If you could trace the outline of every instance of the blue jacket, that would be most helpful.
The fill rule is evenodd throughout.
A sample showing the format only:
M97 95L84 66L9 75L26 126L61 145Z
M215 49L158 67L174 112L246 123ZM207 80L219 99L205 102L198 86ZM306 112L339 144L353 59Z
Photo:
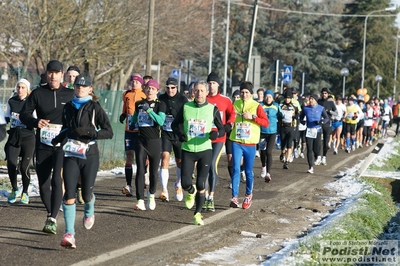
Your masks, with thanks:
M278 130L278 118L280 114L281 116L281 110L279 106L275 101L270 106L263 102L261 105L265 112L267 116L270 123L269 127L262 127L261 125L261 133L264 134L276 134Z
M300 120L301 121L303 121L305 115L306 118L307 128L317 128L319 133L321 130L321 124L324 124L330 122L329 117L326 112L324 107L320 105L313 106L309 105L311 106L305 106L301 115Z

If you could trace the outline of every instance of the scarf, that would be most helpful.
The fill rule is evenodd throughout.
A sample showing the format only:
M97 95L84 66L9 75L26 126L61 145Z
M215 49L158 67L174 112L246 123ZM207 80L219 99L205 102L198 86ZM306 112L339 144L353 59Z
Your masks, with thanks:
M82 98L79 98L75 96L73 100L72 101L73 106L78 110L85 104L89 101L92 100L92 96L90 95L87 96Z

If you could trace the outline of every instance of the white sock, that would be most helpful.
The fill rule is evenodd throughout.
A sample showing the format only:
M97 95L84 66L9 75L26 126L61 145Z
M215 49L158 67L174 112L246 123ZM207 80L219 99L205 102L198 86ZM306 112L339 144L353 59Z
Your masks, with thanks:
M169 178L169 169L161 169L160 174L160 179L162 187L162 190L167 190L167 186Z
M176 182L178 187L182 186L181 185L181 169L177 167L176 168L176 174L177 178Z

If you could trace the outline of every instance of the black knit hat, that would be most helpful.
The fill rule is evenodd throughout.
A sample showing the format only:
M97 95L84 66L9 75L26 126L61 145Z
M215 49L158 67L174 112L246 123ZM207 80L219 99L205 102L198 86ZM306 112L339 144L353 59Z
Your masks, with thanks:
M319 98L317 94L311 94L310 97L315 99L317 102Z
M218 75L216 73L212 72L208 75L207 80L207 82L213 81L218 83L219 84L220 84L220 80Z
M286 89L284 93L284 97L287 98L293 98L292 91L291 89Z
M240 85L240 91L244 90L242 89L246 89L251 93L249 94L253 94L253 84L251 82L247 81L243 81Z
M68 66L67 72L72 70L78 72L80 74L81 73L79 67L75 66L70 66L69 68Z

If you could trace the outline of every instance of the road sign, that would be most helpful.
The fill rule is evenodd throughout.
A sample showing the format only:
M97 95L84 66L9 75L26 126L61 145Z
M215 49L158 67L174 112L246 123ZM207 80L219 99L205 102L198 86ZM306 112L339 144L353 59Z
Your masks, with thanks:
M286 84L288 84L292 82L292 66L288 66L286 65L284 66L283 77L283 82Z
M171 76L177 78L180 76L180 69L173 69L171 73Z

